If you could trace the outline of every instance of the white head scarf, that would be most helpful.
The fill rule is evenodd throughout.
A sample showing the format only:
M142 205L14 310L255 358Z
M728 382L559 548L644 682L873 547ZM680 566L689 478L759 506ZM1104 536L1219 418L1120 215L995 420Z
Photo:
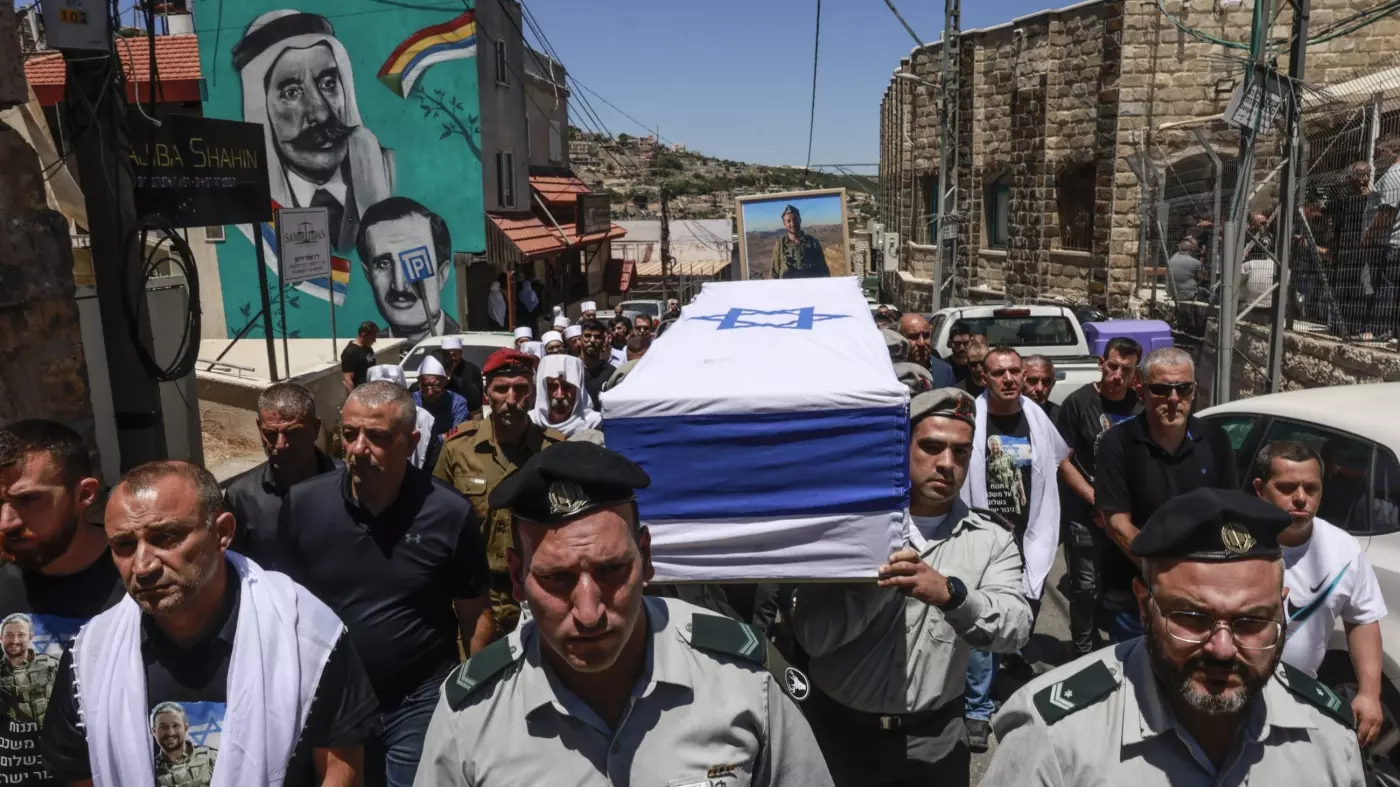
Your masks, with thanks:
M595 311L596 313L597 307L596 302L590 301L586 301L581 304L580 309L582 312Z
M556 318L563 315L564 311L563 307L559 305L555 305L553 308L553 313Z
M387 381L392 382L405 389L408 387L405 375L401 367L390 364L383 364L370 367L367 372L367 381Z
M501 287L499 282L491 282L488 298L488 312L492 321L498 325L505 326L507 318L507 307L504 296L501 291Z
M418 370L419 377L431 375L434 376L447 377L447 372L439 361L433 355L427 355L422 362Z
M536 311L539 304L538 298L531 283L527 279L522 279L518 290L522 303L527 311L532 312Z
M556 316L553 322L553 326L555 329L562 330L566 328L570 325L569 319L565 316L563 314Z
M519 326L514 331L514 335L516 339L526 338L531 340L533 337L533 330L527 326Z
M541 361L536 376L537 395L535 408L529 414L532 421L542 427L556 430L570 438L579 430L601 428L602 416L593 409L591 399L584 384L585 374L583 362L579 358L565 354L545 356ZM561 423L549 423L550 406L548 380L561 376L576 389L577 393L573 410L569 418Z
M562 333L558 331L548 331L542 335L540 342L547 348L551 342L564 342L564 337Z
M538 341L531 341L525 343L519 350L537 358L544 358L544 346L542 342Z
M582 326L577 324L567 326L564 330L563 335L566 341L575 338L581 337L582 333Z
M324 43L330 47L337 64L345 101L344 124L356 129L348 140L346 161L349 165L349 184L353 187L354 205L360 216L370 206L390 196L389 177L385 156L375 135L363 125L358 108L351 60L346 49L331 31L330 22L322 17L289 9L263 13L250 24L240 44L248 40L265 27L275 23L295 27L294 23L282 21L292 17L304 16L307 30L273 41L249 60L240 72L243 91L243 121L266 125L265 141L268 163L273 164L270 182L271 198L281 206L289 207L295 204L273 133L266 102L265 76L282 53L289 49L301 49Z

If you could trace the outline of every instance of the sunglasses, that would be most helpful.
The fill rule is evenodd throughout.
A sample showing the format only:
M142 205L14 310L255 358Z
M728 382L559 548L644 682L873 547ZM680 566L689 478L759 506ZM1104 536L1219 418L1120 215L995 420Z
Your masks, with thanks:
M1156 397L1165 398L1170 397L1173 392L1177 393L1180 398L1189 398L1194 392L1197 385L1193 382L1182 382L1178 383L1154 383L1147 386L1149 393Z

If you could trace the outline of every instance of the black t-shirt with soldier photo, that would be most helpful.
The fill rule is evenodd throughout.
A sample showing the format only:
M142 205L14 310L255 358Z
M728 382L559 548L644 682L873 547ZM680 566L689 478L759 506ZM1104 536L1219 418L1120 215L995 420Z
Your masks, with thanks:
M1023 410L1013 414L999 415L987 413L986 482L987 507L1012 522L1018 545L1028 528L1032 477L1033 446L1031 442L1029 420Z

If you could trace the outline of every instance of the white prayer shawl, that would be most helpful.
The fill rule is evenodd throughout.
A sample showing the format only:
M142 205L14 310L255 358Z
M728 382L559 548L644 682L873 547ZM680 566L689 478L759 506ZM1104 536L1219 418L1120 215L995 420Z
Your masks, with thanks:
M1024 396L1019 400L1028 420L1033 455L1028 524L1022 546L1024 564L1023 591L1029 599L1040 599L1045 580L1053 564L1059 540L1060 520L1060 505L1057 480L1059 464L1069 455L1069 448L1040 406ZM986 478L987 400L985 392L976 399L976 431L969 470L960 497L968 506L987 508Z
M522 304L527 312L534 313L537 309L539 305L538 297L531 282L527 280L521 280L518 291Z
M596 430L601 428L602 416L592 408L591 398L584 383L585 369L581 359L566 354L546 355L541 361L536 376L536 407L530 411L529 416L536 425L558 431L571 438L578 432L587 429ZM561 423L550 423L549 418L549 399L548 380L557 378L562 374L569 384L575 387L577 393L573 410L569 418Z
M240 597L236 630L228 671L226 711L211 787L279 786L283 783L288 763L302 733L323 670L336 643L344 634L344 626L331 609L283 574L265 570L243 556L228 551L227 559L240 578ZM94 787L137 787L154 784L154 741L149 728L147 690L141 647L141 610L129 595L82 627L73 645L74 665Z

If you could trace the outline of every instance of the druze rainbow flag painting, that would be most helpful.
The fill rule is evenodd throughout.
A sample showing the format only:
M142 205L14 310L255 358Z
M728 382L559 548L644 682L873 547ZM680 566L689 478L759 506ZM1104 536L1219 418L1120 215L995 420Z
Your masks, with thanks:
M471 58L476 55L476 25L473 11L469 10L452 20L422 29L401 43L386 60L378 74L379 81L402 97L408 97L417 79L432 65L452 60Z

